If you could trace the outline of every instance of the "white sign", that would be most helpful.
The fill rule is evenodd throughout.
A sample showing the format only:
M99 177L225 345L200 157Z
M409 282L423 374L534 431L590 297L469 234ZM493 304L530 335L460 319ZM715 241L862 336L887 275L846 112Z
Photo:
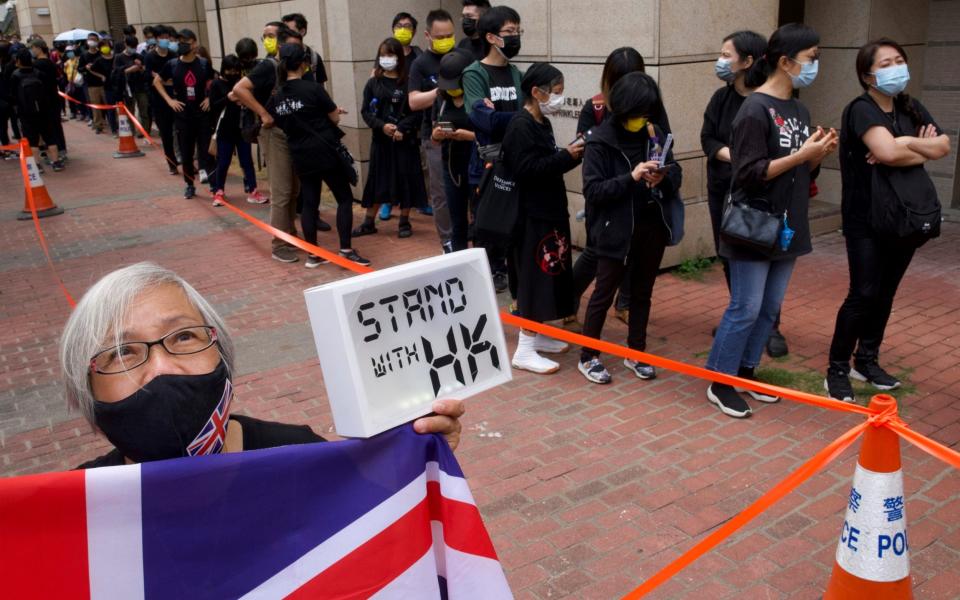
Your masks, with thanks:
M858 464L855 472L853 486L850 492L846 514L836 554L837 564L849 573L865 580L883 582L899 581L910 575L909 556L903 490L902 472L880 473L865 469Z
M471 249L410 263L312 288L304 293L337 433L347 437L369 437L431 412L431 406L435 399L462 399L511 380L511 369L485 250Z

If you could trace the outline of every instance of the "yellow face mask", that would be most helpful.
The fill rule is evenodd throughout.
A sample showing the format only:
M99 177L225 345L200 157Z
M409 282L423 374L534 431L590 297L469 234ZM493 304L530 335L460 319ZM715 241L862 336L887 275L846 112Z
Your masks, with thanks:
M462 96L464 92L462 89L452 89L450 90L446 90L447 95L454 98Z
M635 117L627 120L624 124L624 128L628 131L634 133L638 132L646 126L648 119L644 117Z
M447 53L453 49L455 45L455 38L451 36L447 38L437 39L432 39L432 49L435 53L443 55Z
M111 52L111 48L108 46L101 46L100 49L101 54L105 55L109 55Z
M408 28L403 28L399 27L394 29L394 38L403 45L409 45L412 40L413 36L413 30Z
M278 45L276 37L268 37L263 39L263 45L267 55L272 56L276 54Z

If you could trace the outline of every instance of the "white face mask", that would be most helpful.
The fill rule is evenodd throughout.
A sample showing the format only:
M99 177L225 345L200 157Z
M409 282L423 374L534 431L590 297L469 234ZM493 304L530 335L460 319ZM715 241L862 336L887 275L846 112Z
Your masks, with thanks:
M379 59L379 64L382 69L386 71L392 71L396 69L398 62L397 57L391 56L380 56Z
M551 93L547 102L540 102L539 104L541 112L545 115L551 115L557 113L563 108L565 101L564 95Z

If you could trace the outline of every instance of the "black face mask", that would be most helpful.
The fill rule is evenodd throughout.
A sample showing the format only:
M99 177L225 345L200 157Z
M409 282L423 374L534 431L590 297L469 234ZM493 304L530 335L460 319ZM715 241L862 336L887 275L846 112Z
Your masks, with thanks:
M504 43L503 47L498 49L507 59L511 59L519 54L521 47L521 37L518 35L510 35L506 36L500 36Z
M94 418L97 426L124 456L138 463L172 458L220 453L226 443L226 428L233 392L225 363L221 360L214 372L202 375L160 375L125 399L111 403L94 401Z
M465 35L469 37L473 37L477 32L477 27L478 23L477 19L469 17L464 17L462 20L462 30Z
M180 43L178 46L177 52L179 56L183 56L192 53L193 49L192 45L188 44Z

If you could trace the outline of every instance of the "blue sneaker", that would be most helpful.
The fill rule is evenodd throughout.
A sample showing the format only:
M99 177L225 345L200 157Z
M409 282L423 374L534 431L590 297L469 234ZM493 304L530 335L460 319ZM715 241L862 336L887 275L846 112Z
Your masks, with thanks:
M434 214L431 206L428 205L417 209L420 214L428 216L432 216Z
M386 221L390 219L392 215L391 214L392 204L383 203L379 212L379 220Z

